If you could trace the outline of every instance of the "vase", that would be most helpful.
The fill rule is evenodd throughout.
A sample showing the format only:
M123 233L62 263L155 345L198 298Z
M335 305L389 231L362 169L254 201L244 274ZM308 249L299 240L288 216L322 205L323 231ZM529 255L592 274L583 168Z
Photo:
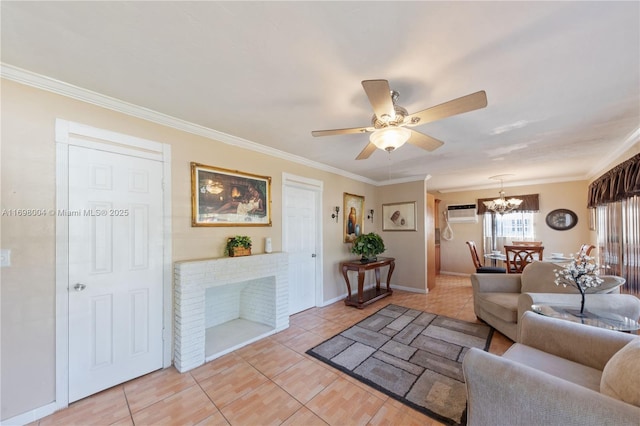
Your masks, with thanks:
M348 234L355 234L356 221L357 221L356 213L356 209L353 207L351 207L347 223L347 230Z

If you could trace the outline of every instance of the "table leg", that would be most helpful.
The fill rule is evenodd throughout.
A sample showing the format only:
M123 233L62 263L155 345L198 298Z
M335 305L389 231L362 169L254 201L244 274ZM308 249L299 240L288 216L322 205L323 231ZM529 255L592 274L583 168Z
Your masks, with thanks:
M347 300L350 300L351 296L351 289L348 274L348 268L345 266L343 266L342 269L343 276L346 283L348 293L347 294Z
M358 270L358 303L360 304L364 303L364 286L365 272L364 270L360 270L359 272Z
M395 262L391 262L389 265L389 271L387 277L387 290L390 294L392 291L390 285L391 277L395 267Z
M382 268L377 268L375 269L376 287L376 291L379 292L380 288L380 269Z

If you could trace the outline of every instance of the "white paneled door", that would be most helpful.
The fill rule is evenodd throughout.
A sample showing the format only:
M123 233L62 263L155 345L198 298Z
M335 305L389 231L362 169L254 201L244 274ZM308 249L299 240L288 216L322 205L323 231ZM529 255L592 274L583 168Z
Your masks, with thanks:
M284 246L289 255L289 313L294 314L315 306L316 278L316 266L317 262L316 249L316 191L295 187L287 187L286 191L284 224L286 228L284 234L286 239Z
M163 209L162 162L86 148L69 146L69 210L57 214L68 214L69 220L69 403L128 380L161 368L163 360L162 324L163 306Z

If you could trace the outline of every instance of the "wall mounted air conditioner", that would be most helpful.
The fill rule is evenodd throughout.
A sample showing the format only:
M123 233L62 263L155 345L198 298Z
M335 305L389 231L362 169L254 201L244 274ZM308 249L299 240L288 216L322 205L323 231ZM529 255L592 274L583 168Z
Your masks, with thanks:
M478 223L478 217L476 211L477 206L474 204L452 204L447 206L447 219L449 223Z

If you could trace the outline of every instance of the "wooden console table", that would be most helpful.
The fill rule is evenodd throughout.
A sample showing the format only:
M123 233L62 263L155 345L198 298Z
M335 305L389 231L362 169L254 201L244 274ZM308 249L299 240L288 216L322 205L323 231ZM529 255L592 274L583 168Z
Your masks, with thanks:
M354 306L361 309L365 306L385 297L390 296L392 292L390 285L391 276L395 267L395 258L388 258L378 257L378 261L367 263L363 263L358 260L346 261L340 263L340 267L346 283L348 294L345 300L345 305ZM364 285L365 271L375 269L376 287L370 290L364 291ZM358 271L358 285L357 300L353 300L354 298L351 292L351 287L348 275L348 271ZM381 289L380 282L380 267L389 266L387 277L386 289Z

